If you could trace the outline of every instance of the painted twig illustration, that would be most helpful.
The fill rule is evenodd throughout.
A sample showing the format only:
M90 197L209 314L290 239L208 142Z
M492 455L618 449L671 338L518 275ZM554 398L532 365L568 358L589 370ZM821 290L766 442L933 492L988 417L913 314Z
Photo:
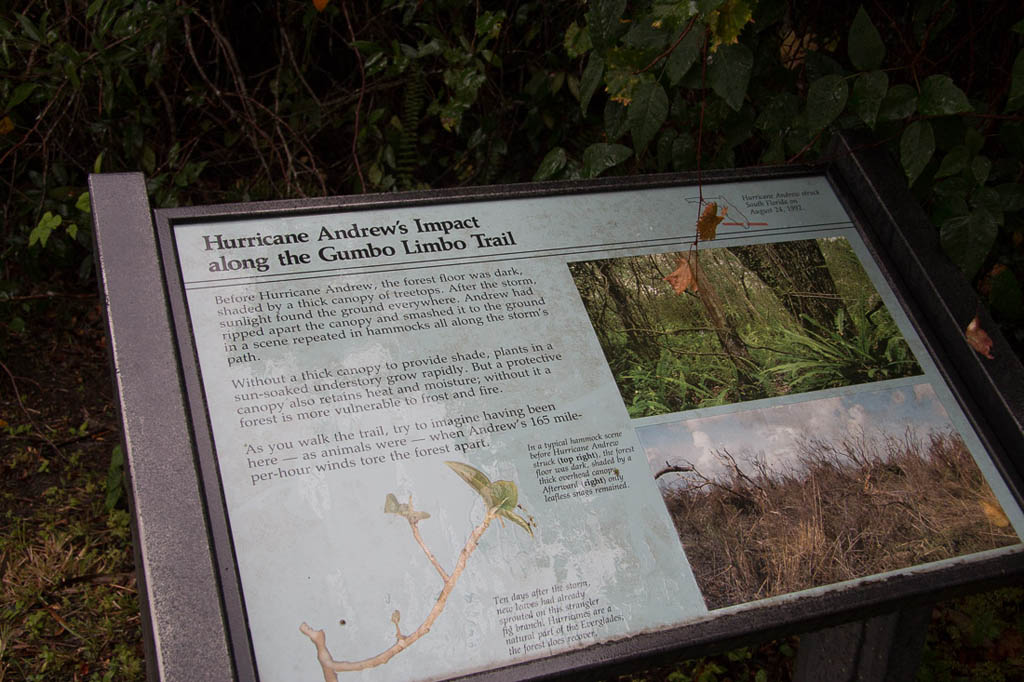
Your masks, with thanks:
M386 496L384 512L403 516L409 524L414 538L443 581L443 588L423 622L410 634L403 634L400 625L400 613L397 609L390 615L395 627L395 643L377 655L359 661L335 661L328 649L324 631L315 629L303 622L299 629L313 642L317 650L317 657L323 671L325 682L338 682L337 672L365 670L384 664L429 632L434 623L443 611L450 595L483 534L496 518L503 524L505 519L512 521L533 536L533 519L527 520L517 513L518 491L514 482L502 480L492 482L484 473L465 463L449 461L445 463L479 494L485 502L486 512L482 521L474 528L461 551L450 574L446 572L424 541L416 524L430 517L429 513L414 509L411 496L407 503L399 503L395 495L390 493Z

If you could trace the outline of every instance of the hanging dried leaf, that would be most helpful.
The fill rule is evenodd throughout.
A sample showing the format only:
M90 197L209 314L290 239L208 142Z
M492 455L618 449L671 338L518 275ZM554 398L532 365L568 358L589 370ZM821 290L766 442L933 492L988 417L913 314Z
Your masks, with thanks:
M327 5L330 0L313 0L313 4L318 12L323 12Z
M675 270L664 278L669 282L676 294L681 294L689 289L695 292L698 290L698 285L689 264L685 258L681 258Z
M976 351L989 359L995 359L991 352L993 342L985 330L980 326L980 322L977 316L966 327L965 335L970 346Z
M715 239L718 225L723 221L727 213L727 208L723 208L722 214L718 216L718 207L716 202L710 202L705 207L700 217L697 222L697 230L698 236L701 241L709 241Z

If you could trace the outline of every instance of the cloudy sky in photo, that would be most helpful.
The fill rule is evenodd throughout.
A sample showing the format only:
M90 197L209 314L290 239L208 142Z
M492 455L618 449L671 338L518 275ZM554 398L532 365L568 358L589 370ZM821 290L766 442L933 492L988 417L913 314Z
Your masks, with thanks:
M860 392L852 394L637 428L637 432L653 471L659 470L668 464L693 464L702 475L713 477L726 473L726 468L716 455L716 451L727 450L746 473L751 471L749 463L761 453L772 470L788 470L795 462L795 443L802 438L814 438L836 443L846 437L863 435L873 439L885 436L903 437L909 425L918 436L924 438L932 431L946 431L953 426L929 383L889 389Z

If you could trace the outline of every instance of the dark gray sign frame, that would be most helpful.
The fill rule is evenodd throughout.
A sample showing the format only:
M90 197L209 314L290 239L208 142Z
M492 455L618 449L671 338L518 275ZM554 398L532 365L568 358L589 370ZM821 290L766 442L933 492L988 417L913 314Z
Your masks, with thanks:
M245 217L322 213L349 210L590 193L732 181L823 175L827 176L1016 499L1024 504L1024 370L962 276L939 252L935 231L906 190L903 178L881 151L838 137L825 164L809 166L665 175L302 200L150 210L142 174L104 174L90 176L100 287L104 299L132 498L137 568L150 680L257 680L193 341L171 233L175 224ZM810 631L921 606L953 592L980 588L1024 576L1024 549L862 581L854 586L709 617L700 621L467 676L471 680L533 679L587 671L601 674L791 633ZM994 360L983 359L967 345L962 329L976 314L994 339ZM891 631L899 619L883 622Z

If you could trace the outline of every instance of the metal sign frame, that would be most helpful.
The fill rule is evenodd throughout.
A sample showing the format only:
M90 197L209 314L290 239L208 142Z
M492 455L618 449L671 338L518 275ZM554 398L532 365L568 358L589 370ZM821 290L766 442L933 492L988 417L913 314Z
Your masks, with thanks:
M255 681L257 677L199 374L170 232L174 224L244 217L319 213L366 208L429 205L641 189L702 183L826 175L868 245L874 257L1019 504L1024 500L1024 371L963 278L938 251L935 231L904 188L903 178L880 152L839 137L823 165L666 175L301 200L150 210L142 174L106 174L90 176L100 288L106 303L109 336L131 488L137 568L150 679ZM629 668L790 633L814 630L924 604L957 590L976 589L1024 575L1024 546L1018 551L861 581L853 586L709 617L702 620L466 676L474 681L525 679ZM963 327L977 314L995 340L995 360L983 359L964 342Z

